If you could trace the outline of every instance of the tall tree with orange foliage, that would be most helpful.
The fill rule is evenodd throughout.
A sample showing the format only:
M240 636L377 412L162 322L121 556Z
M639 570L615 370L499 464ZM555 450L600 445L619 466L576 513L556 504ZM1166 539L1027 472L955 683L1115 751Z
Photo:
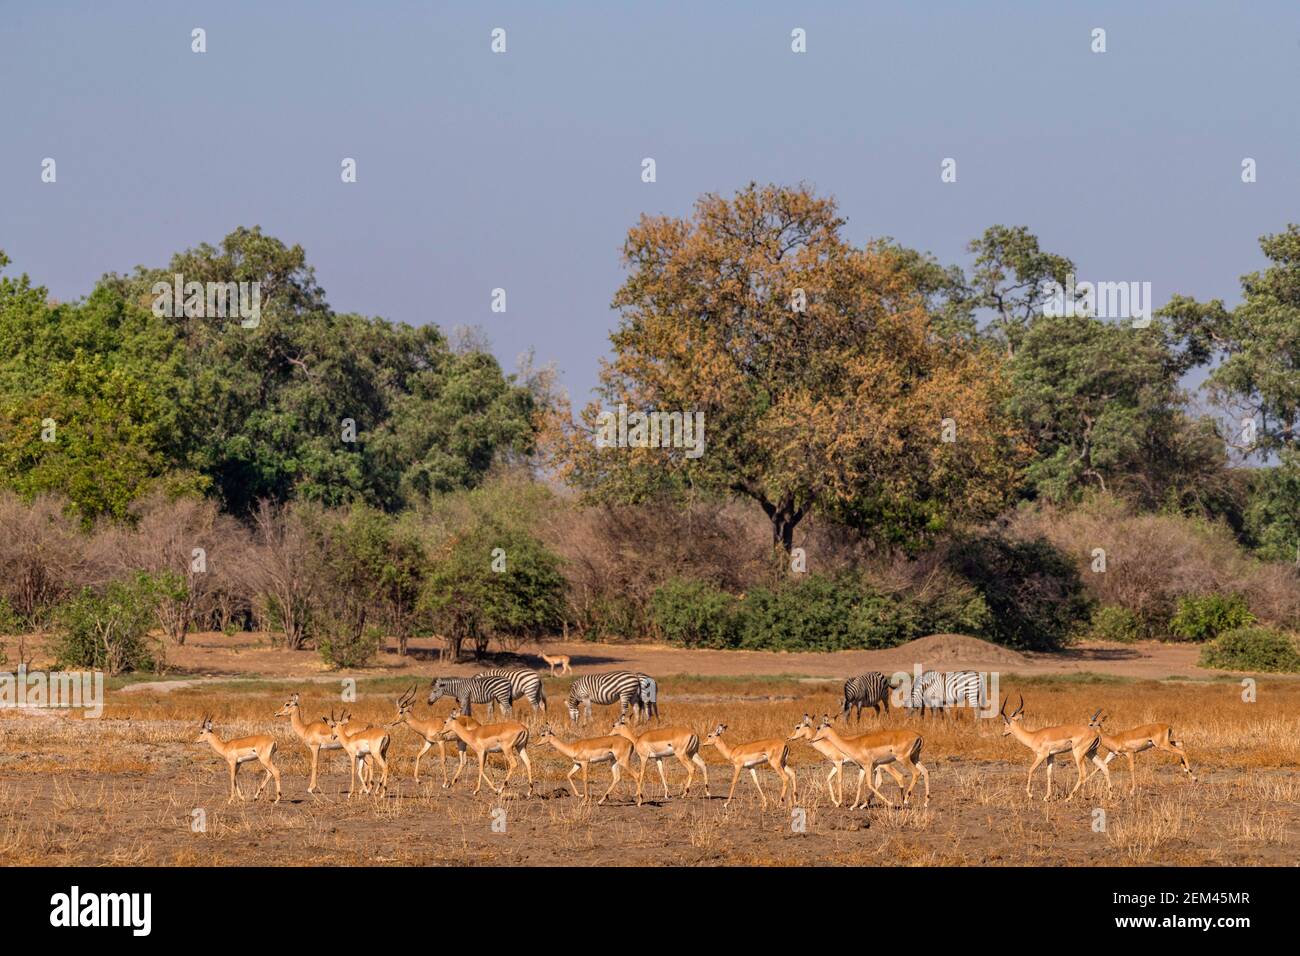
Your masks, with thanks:
M689 219L644 216L628 233L623 256L630 275L613 300L622 317L611 337L615 354L601 369L601 400L585 408L576 424L569 418L557 437L561 472L593 499L632 502L669 490L731 493L756 500L771 521L774 546L791 551L796 525L813 511L856 525L884 543L909 544L958 520L995 514L1012 493L1022 448L1012 423L1003 411L1004 388L999 357L964 335L941 333L899 249L881 242L857 250L843 239L835 203L804 188L748 185L731 199L705 194ZM619 403L637 412L704 412L703 454L678 447L611 447L594 439Z

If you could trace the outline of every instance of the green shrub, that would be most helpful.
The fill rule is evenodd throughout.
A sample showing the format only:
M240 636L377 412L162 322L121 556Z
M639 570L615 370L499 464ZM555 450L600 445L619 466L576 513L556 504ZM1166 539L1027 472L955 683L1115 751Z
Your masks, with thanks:
M984 634L994 642L1018 649L1037 650L1055 650L1067 644L1091 619L1093 603L1086 593L1074 561L1044 538L1016 541L989 534L962 539L955 544L948 556L951 567L973 585L983 597L991 617Z
M161 658L161 641L151 640L148 635L154 623L157 605L164 590L172 585L164 576L154 576L141 572L133 578L111 582L100 594L87 587L59 609L56 618L61 631L57 645L59 666L102 670L110 676L127 672L154 669Z
M650 611L652 621L670 643L688 647L727 648L736 646L739 639L739 620L736 598L706 581L674 578L656 590L651 598Z
M1244 598L1240 595L1205 594L1182 597L1169 624L1169 630L1171 634L1184 640L1200 642L1214 639L1224 632L1246 627L1255 623L1255 617L1250 611Z
M1250 626L1225 632L1203 648L1199 664L1204 667L1243 671L1300 673L1300 649L1294 636L1274 629L1260 626Z
M1104 605L1096 609L1092 618L1089 636L1095 639L1123 643L1132 643L1146 636L1145 628L1137 615L1127 608L1116 605Z
M22 623L6 598L0 595L0 635L11 635L19 633Z
M321 657L330 667L337 669L361 667L371 663L382 642L383 632L379 627L367 626L358 631L350 622L326 616L321 619L316 638L317 647Z

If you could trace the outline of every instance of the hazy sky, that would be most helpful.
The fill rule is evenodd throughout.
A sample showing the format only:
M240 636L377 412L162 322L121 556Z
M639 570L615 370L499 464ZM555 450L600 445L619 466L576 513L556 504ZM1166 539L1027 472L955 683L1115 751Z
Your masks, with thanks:
M731 192L749 181L806 182L838 198L853 241L884 235L965 265L964 245L991 223L1028 224L1050 250L1074 257L1083 279L1151 281L1157 305L1174 292L1236 300L1239 275L1262 264L1256 238L1300 217L1300 5L1295 2L755 3L583 3L105 2L0 4L0 248L61 300L85 295L102 272L165 264L171 253L249 224L305 249L333 306L413 323L481 326L508 368L530 346L582 400L607 349L622 237L642 212L685 214L701 192ZM490 312L491 289L507 288L508 312ZM339 181L344 156L358 161L358 183ZM940 183L940 161L957 159L958 182ZM1258 183L1241 183L1242 158L1258 161ZM190 52L193 27L206 28L208 53ZM39 181L44 157L57 160L57 184ZM494 27L507 30L507 54L489 50ZM789 50L794 27L807 30L807 54ZM657 183L641 182L642 158L657 160ZM1105 54L1089 50L1094 27L1107 30Z

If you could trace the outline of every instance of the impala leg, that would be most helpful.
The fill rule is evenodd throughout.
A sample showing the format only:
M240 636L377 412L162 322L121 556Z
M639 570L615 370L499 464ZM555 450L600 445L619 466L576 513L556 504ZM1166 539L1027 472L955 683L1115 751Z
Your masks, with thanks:
M654 760L664 788L664 799L668 800L670 796L669 788L666 779L661 758L655 757Z
M1108 793L1112 788L1112 783L1106 763L1100 757L1096 752L1091 757L1091 762L1097 766L1105 778ZM1096 774L1090 772L1090 776Z
M861 794L864 781L868 773L866 768L860 766L860 770L857 788L855 794L855 800L849 809L852 810L858 809L861 799Z
M1174 742L1171 737L1165 744L1159 745L1161 750L1165 750L1176 755L1179 759L1183 769L1189 776L1194 783L1197 779L1190 769L1190 765L1185 752L1180 744Z
M689 793L693 780L695 768L695 762L702 766L703 762L698 758L698 754L690 758L686 758L679 754L678 756L679 762L683 764L687 772L687 776L685 786L682 795L684 799Z
M320 745L309 747L311 755L311 769L309 785L307 789L307 793L314 793L317 787L318 757L319 759Z
M883 769L891 775L898 786L901 794L905 788L905 780L903 774L892 764L884 764L877 767L877 786L879 786L879 771ZM903 802L907 803L905 797ZM908 767L908 764L903 765Z
M386 794L387 786L387 781L389 765L385 754L377 754L375 759L379 762L381 773L381 777L379 785L379 794L382 795Z
M642 805L643 779L647 768L649 757L642 755L637 776L637 784L635 798L637 807Z
M585 768L580 764L575 762L566 777L569 785L575 797L585 801L587 785L585 772ZM584 793L579 794L573 779L574 774L580 769L584 769Z
M528 787L526 799L530 798L533 790L533 778L531 768L531 762L525 748L521 747L519 751L519 758L523 762L527 776L528 782ZM586 773L584 769L584 791L587 787Z
M617 759L611 763L612 780L609 788L602 796L597 804L604 804L607 798L617 785L620 779L620 764Z
M702 775L706 798L711 796L709 785L708 776L707 765L700 755L697 753L691 757L692 762L699 768Z
M484 769L486 757L486 751L480 751L478 754L479 763L477 784L473 793L476 795L481 792L482 783L486 780L490 788L499 793L495 786L487 776Z
M727 799L724 803L724 808L728 806L734 796L734 794L741 771L740 765L736 765L734 769L733 778Z
M1030 768L1028 775L1026 790L1027 794L1032 798L1032 779L1035 771L1041 765L1045 759L1048 759L1046 755L1037 755ZM1050 772L1050 762L1049 764L1049 774Z
M882 803L890 807L895 805L879 791L877 784L873 783L869 774L868 776L868 785L872 793L880 799Z
M237 763L231 761L228 765L229 771L230 793L228 803L234 802L238 790L236 778L237 768ZM242 800L242 793L240 795Z
M832 763L830 771L827 778L827 787L833 805L840 806L842 802L842 776L841 779L841 793L837 799L834 784L834 779L840 772L840 764L836 763Z
M776 772L781 782L781 787L779 801L783 807L789 781L787 774L788 768L779 758L774 760L770 760L769 764Z
M756 768L750 768L751 777L760 796L762 810L766 812L767 806L767 802L759 781Z
M420 762L423 755L431 749L432 745L431 741L425 740L423 746L415 758L414 773L414 781L418 786L419 778L418 774Z

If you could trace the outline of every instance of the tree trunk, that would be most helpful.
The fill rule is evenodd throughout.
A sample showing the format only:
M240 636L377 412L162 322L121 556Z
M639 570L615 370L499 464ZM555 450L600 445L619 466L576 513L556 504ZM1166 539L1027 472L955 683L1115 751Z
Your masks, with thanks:
M788 556L792 551L794 530L804 515L804 509L796 508L792 498L787 497L778 505L760 498L760 504L772 523L773 539L773 549L780 548Z

